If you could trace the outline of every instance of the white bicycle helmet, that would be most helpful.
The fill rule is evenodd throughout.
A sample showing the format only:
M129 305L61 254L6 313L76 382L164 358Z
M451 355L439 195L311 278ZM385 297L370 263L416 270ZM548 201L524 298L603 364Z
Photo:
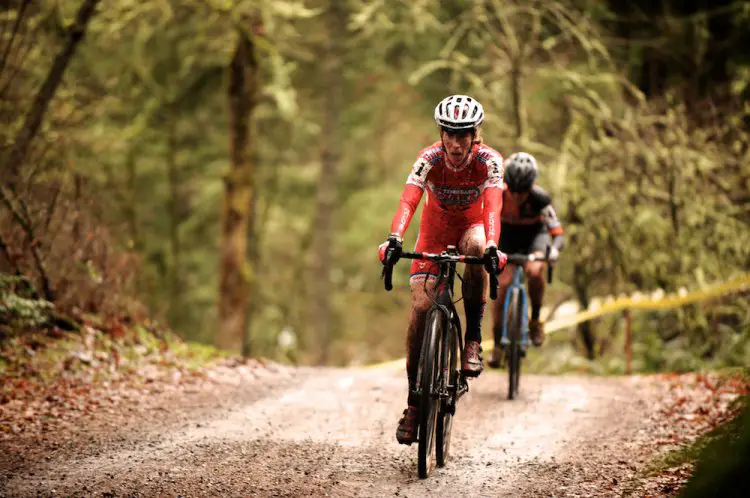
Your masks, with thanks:
M454 131L463 131L474 130L483 122L484 114L483 107L477 100L465 95L451 95L440 102L436 107L434 113L435 120L442 129Z
M533 184L537 176L538 170L536 159L530 154L523 152L518 152L510 155L505 162L505 176L504 180L511 192L524 192L529 190Z

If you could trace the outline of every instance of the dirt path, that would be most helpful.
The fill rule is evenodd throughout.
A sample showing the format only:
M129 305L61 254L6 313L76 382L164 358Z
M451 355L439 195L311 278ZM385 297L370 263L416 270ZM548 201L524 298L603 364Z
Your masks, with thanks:
M0 466L0 496L327 496L622 496L632 478L654 452L648 445L664 390L653 378L523 377L521 399L505 401L505 372L487 372L471 384L470 393L462 399L454 424L450 464L435 471L427 481L416 478L416 445L408 447L395 443L395 424L405 401L405 378L399 369L299 369L281 380L269 379L235 386L228 384L164 398L161 408L93 422L61 445L52 435L33 451L32 441L0 446L10 462Z

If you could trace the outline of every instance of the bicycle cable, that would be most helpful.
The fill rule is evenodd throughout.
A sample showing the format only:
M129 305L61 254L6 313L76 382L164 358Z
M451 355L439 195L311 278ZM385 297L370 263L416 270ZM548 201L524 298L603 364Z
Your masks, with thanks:
M438 289L440 285L445 278L444 272L441 271L440 275L435 278L434 295L430 295L430 294L427 288L427 283L429 279L429 274L425 277L423 285L423 290L426 296L428 296L433 304L440 307L444 306L436 302L436 298L439 293ZM463 289L464 280L460 273L454 269L454 273L461 283ZM463 293L461 297L455 301L453 301L453 306L460 302L464 299Z
M462 293L461 298L460 298L453 302L454 305L460 302L464 299L463 292L463 288L464 280L460 273L456 272L455 273L461 283L462 289Z

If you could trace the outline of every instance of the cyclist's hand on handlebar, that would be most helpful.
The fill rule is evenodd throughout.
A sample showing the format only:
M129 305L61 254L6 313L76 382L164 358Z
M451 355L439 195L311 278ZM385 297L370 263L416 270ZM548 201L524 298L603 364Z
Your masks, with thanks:
M488 273L498 275L504 270L507 264L507 256L503 253L494 245L491 245L486 248L484 253L485 267Z
M386 241L379 246L379 256L381 263L385 265L387 260L392 264L396 263L400 257L402 252L402 238L396 234L391 234Z

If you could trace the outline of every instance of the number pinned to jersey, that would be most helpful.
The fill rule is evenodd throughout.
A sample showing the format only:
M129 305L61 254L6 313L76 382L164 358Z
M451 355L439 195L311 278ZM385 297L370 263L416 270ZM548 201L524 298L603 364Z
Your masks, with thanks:
M414 165L414 171L416 176L421 176L427 165L427 162L423 159L419 161Z

